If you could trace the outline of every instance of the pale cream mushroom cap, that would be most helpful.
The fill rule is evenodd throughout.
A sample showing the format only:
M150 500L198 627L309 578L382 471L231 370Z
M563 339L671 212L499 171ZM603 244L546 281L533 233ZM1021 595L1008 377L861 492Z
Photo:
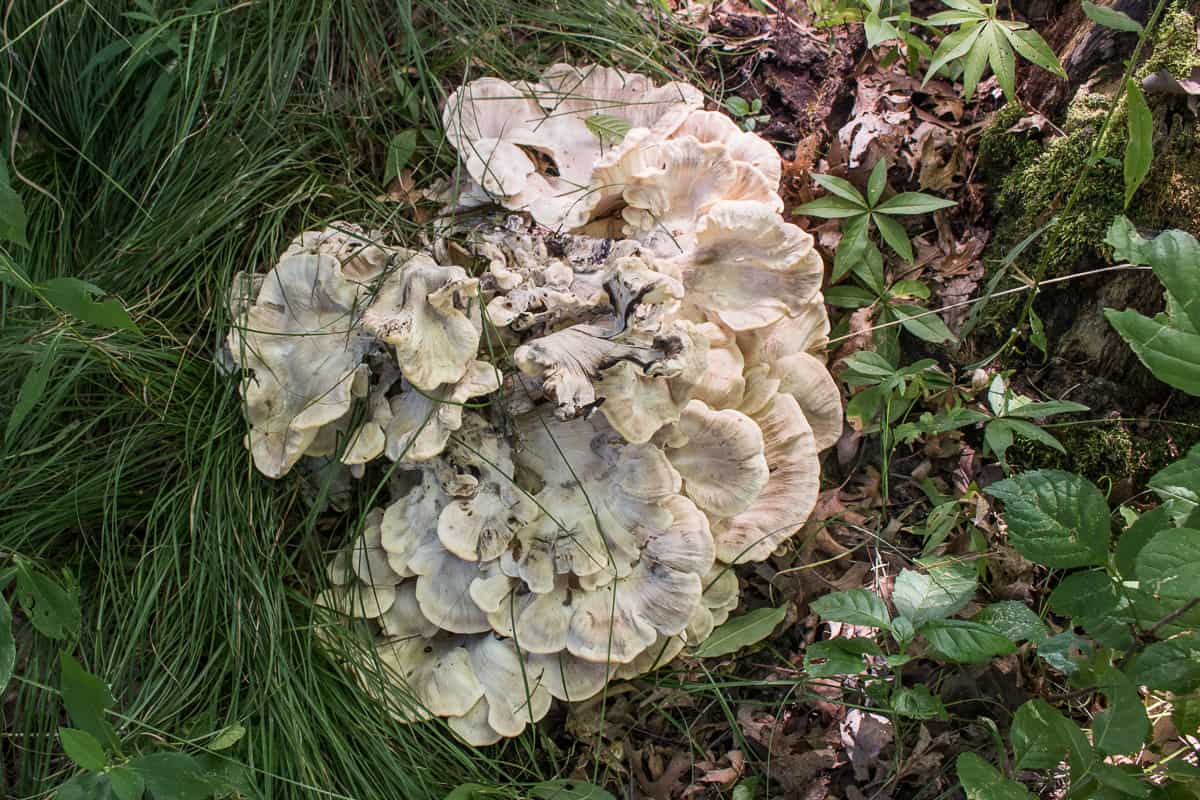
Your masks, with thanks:
M741 405L746 386L746 382L743 373L745 366L744 358L733 333L717 323L705 322L696 326L697 331L708 341L705 375L696 382L691 395L692 399L701 400L714 409L735 408Z
M392 258L408 252L381 244L382 236L378 231L367 232L360 226L342 221L334 221L321 230L304 231L294 239L284 251L284 256L307 253L330 256L336 260L344 278L352 282L366 283L383 274Z
M552 654L531 654L527 656L527 661L535 671L541 671L542 683L553 698L567 702L580 702L591 698L600 693L613 675L614 665L580 659L564 651L560 651Z
M749 509L731 518L713 520L712 527L718 559L728 563L741 563L764 560L803 525L814 507L819 491L819 460L812 431L799 405L790 394L777 394L762 410L752 416L763 431L764 449L770 473L767 485Z
M542 684L542 675L523 662L511 639L499 639L489 634L475 638L466 645L470 665L484 690L483 702L487 705L487 726L502 737L514 737L520 735L527 725L541 720L547 713L551 704L551 696ZM452 716L448 721L451 727L470 743L474 743L467 737L480 730L478 724L457 725ZM477 741L486 740L489 736L477 736Z
M777 210L761 202L723 201L713 205L700 221L696 233L696 248L685 257L683 272L686 302L716 317L727 327L735 331L745 331L765 327L800 312L819 292L823 276L822 260L813 246L813 237L798 227L783 221Z
M354 309L361 288L345 279L333 257L308 253L285 256L263 280L256 302L245 311L227 337L230 351L241 366L251 372L241 383L246 414L251 426L247 440L257 469L273 479L286 473L313 443L322 427L340 420L350 410L359 364L372 345L371 339L358 329Z
M437 539L436 520L451 499L432 467L420 469L418 483L386 507L380 524L381 544L387 554L389 565L396 574L407 578L415 574L410 565L410 561L416 551L426 542Z
M387 558L387 554L382 545L382 521L384 509L374 508L365 516L363 533L354 543L349 561L349 566L358 579L367 584L397 583L403 578L392 570Z
M416 599L424 616L441 629L454 633L465 634L480 633L491 629L485 612L473 601L470 591L471 583L482 574L480 564L462 560L445 550L435 535L426 539L413 553L409 560L409 566L416 574Z
M385 429L386 444L384 453L391 459L409 463L428 461L444 451L452 434L461 428L465 406L470 401L497 391L501 385L499 371L487 361L471 360L458 381L426 391L410 385L398 396L392 398L390 407L391 417Z
M424 617L416 598L416 581L408 580L397 585L394 603L377 619L386 638L432 638L442 629Z
M403 721L412 721L432 716L457 716L467 713L484 695L484 687L472 669L467 651L460 638L441 635L432 639L415 638L390 640L377 645L377 652L385 674L393 683L405 688L410 696L399 710L398 717Z
M467 276L459 266L441 266L424 254L413 254L409 259L385 278L374 299L361 316L364 327L394 347L398 364L408 382L425 391L436 390L440 385L458 383L476 358L482 325L478 321L478 280Z
M762 431L753 419L734 409L713 410L700 400L692 400L686 406L671 436L676 441L683 441L667 448L666 453L672 465L682 476L684 493L706 512L718 517L733 517L748 508L767 484L769 473L765 456Z
M702 143L719 142L724 144L730 157L734 160L747 163L759 170L767 179L771 188L776 190L782 177L782 160L770 143L754 133L742 130L734 121L724 114L712 111L696 110L690 113L671 136L675 137L690 136Z
M448 140L459 153L470 177L491 195L501 200L518 194L539 177L537 166L523 148L532 148L545 139L533 130L544 121L545 114L533 98L529 87L516 85L494 78L486 77L470 82L450 95L443 110L443 123Z
M779 391L790 395L796 399L812 429L818 451L831 447L840 439L843 429L843 411L839 387L823 361L806 352L801 352L779 358L772 366L772 374L780 379Z
M676 658L685 646L684 636L665 636L660 633L656 640L631 661L625 664L617 665L612 677L623 680L631 680L654 670L664 667Z

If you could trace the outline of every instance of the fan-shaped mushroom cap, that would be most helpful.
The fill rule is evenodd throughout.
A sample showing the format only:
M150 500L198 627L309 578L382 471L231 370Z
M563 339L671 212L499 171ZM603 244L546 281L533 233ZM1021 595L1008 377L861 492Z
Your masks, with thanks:
M837 443L843 431L843 412L839 387L823 361L806 352L801 352L779 358L772 366L771 372L780 379L779 391L790 395L796 399L812 429L817 450L823 450Z
M411 702L400 709L398 715L402 721L412 721L433 716L460 716L467 713L484 695L485 690L472 668L467 650L458 637L439 636L433 639L414 638L389 640L377 646L377 652L385 673L392 681L406 688L411 695Z
M737 335L738 344L744 355L747 365L770 364L786 356L804 351L821 358L828 344L830 324L822 296L818 293L811 301L789 308L791 313L768 327L746 331Z
M625 664L617 665L613 676L618 679L632 679L665 666L676 658L683 649L685 643L683 636L665 636L660 633L653 643L631 661Z
M813 247L813 237L798 227L783 221L777 210L761 202L724 201L715 204L700 221L696 234L696 249L687 256L683 272L686 302L718 318L722 324L735 331L744 331L768 326L787 316L798 314L819 291L823 275L823 266L819 255Z
M381 544L387 553L388 563L395 573L404 577L416 575L409 564L416 551L428 542L437 540L437 519L452 498L445 490L432 467L420 470L420 481L405 494L394 501L385 510L380 524Z
M385 278L374 300L363 314L363 325L395 348L397 360L407 381L422 390L432 391L443 385L458 383L476 358L482 326L472 317L472 305L477 303L478 280L468 277L463 269L457 266L441 266L424 254L414 254L403 265Z
M381 233L364 231L360 226L337 220L321 230L305 231L295 238L284 251L284 256L299 254L312 254L330 256L336 260L344 277L348 280L361 283L366 283L383 274L392 259L408 251L381 245Z
M690 136L702 143L720 142L724 144L730 157L736 161L744 162L758 169L767 179L772 190L777 189L782 176L782 163L779 155L769 142L751 132L743 130L727 116L719 112L696 110L691 112L673 134L673 138Z
M691 394L692 399L701 400L714 409L737 408L742 402L746 384L743 374L745 365L743 355L732 332L717 323L706 322L696 326L696 331L707 340L706 373L696 383Z
M399 584L396 588L395 601L378 619L383 633L387 638L432 638L442 629L424 617L416 597L416 582L410 580Z
M731 518L714 520L712 526L718 560L730 563L764 560L805 522L815 505L819 489L819 461L812 431L799 405L790 394L777 394L767 406L752 416L762 429L765 453L770 473L766 487L747 510Z
M541 675L524 664L512 641L486 635L476 638L467 645L470 665L484 689L484 695L466 715L469 719L449 718L447 724L469 743L478 745L493 743L501 737L512 737L520 735L527 725L543 718L551 705L551 696L542 684ZM487 731L479 720L485 709Z
M424 616L441 629L459 634L480 633L491 629L486 614L475 604L470 592L472 582L481 576L481 569L478 563L462 560L445 550L436 537L429 537L415 550L409 560L409 566L418 576L416 583L416 599Z
M426 461L440 454L445 448L453 432L461 429L465 404L472 399L493 393L500 388L500 374L489 362L471 361L460 380L454 383L444 384L432 390L422 390L410 385L400 396L392 398L390 407L391 417L386 428L386 454L391 459L411 463Z
M550 654L530 654L527 659L532 668L541 672L543 684L553 698L569 702L579 702L589 699L602 691L612 674L614 666L604 662L593 662L577 658L563 651Z
M763 434L755 421L741 412L731 409L715 411L699 400L692 400L687 405L672 435L673 443L666 451L672 465L682 476L684 493L706 512L719 517L732 517L748 508L767 484L769 473L763 449Z
M517 86L495 78L482 78L471 82L451 94L443 110L443 123L448 140L459 153L470 176L491 195L501 200L520 194L532 182L542 184L537 165L524 148L535 148L545 139L534 131L546 115L533 99L529 87Z
M382 520L384 513L383 509L374 508L365 516L363 533L354 544L349 565L358 579L367 584L398 583L401 577L392 570L387 559L387 554L382 545Z
M373 343L358 327L354 311L363 287L346 279L334 257L302 252L284 257L264 279L257 298L230 332L227 343L235 359L250 373L241 384L246 414L251 426L247 441L257 469L269 477L279 477L286 473L313 443L322 427L338 420L349 411L353 398L352 389L361 362Z

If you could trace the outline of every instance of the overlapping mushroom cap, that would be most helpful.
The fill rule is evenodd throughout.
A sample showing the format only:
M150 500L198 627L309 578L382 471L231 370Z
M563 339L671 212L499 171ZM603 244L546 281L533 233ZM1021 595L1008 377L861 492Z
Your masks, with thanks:
M322 605L371 622L378 659L354 666L368 691L399 687L403 702L388 704L404 722L441 716L467 742L483 745L516 735L547 713L552 698L578 702L599 693L610 680L643 675L708 637L738 604L737 564L765 559L801 527L817 501L820 451L841 435L841 397L821 358L829 328L820 292L823 267L808 233L782 219L779 160L771 146L718 113L700 110L699 91L605 68L556 65L531 84L480 78L451 95L444 113L447 136L463 161L469 196L485 195L517 214L481 216L453 231L475 266L472 272L429 253L387 247L357 229L303 234L239 309L230 347L243 368L251 450L261 471L276 478L307 454L336 455L360 476L379 458L393 468L390 501L364 515L359 535L334 561Z

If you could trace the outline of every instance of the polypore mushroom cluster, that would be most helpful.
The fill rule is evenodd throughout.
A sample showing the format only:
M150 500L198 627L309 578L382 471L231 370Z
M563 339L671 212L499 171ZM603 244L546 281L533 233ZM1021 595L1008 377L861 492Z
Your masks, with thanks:
M517 734L547 713L552 698L575 702L597 695L610 680L644 674L704 640L739 603L734 564L765 559L803 524L817 500L820 452L842 433L841 397L821 358L829 328L821 296L822 265L810 235L781 218L779 157L768 144L718 113L703 110L697 89L604 68L557 65L532 84L482 78L453 93L445 108L445 130L466 171L466 197L486 197L506 211L478 215L450 248L442 238L427 253L396 248L352 225L302 234L265 277L239 279L228 345L241 367L250 452L260 472L278 478L306 455L340 459L357 476L376 458L395 462L388 506L367 512L361 536L334 560L322 604L373 622L379 664L409 700L394 712L407 721L441 716L467 742L483 745Z

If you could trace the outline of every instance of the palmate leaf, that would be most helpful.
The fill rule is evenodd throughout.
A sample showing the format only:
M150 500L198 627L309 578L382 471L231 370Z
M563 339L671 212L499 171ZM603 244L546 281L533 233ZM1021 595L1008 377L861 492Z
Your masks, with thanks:
M928 213L942 209L955 206L957 202L918 192L903 192L892 197L883 203L873 208L874 213L893 215L912 215Z
M1008 30L997 22L989 23L987 35L990 40L990 45L988 57L989 64L1007 98L1011 100L1015 95L1015 75L1016 59L1013 47L1008 38Z
M911 243L903 226L897 221L885 215L872 214L872 221L877 225L884 240L891 248L907 262L911 263L914 259Z
M923 82L927 83L943 68L951 62L966 55L974 45L984 31L986 26L971 21L959 29L943 38L935 52Z
M1066 79L1067 75L1053 50L1039 34L1031 29L1017 29L1007 25L1001 25L1009 41L1018 53L1024 58L1032 63L1049 71L1061 78Z
M1083 0L1082 7L1085 15L1095 23L1118 31L1139 33L1144 29L1141 24L1123 12L1115 9L1099 6L1087 0Z
M868 204L861 194L849 181L835 176L820 174L812 174L812 178L817 184L831 193L846 200L864 210L868 209Z
M866 214L866 208L843 198L826 196L813 200L794 209L794 213L828 219L850 218Z

